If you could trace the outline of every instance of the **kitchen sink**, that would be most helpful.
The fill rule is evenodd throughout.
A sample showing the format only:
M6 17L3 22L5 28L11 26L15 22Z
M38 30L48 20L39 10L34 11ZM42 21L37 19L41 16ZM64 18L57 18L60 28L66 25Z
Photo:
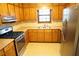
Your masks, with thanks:
M43 26L39 26L38 29L51 29L51 27L49 26L45 27Z

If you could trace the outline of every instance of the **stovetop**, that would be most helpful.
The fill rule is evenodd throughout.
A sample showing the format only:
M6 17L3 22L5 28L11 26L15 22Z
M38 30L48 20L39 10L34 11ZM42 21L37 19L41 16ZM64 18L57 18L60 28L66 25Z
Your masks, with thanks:
M0 38L4 38L8 39L12 38L10 39L15 39L22 34L24 33L22 32L8 32L8 33L1 35L0 34Z

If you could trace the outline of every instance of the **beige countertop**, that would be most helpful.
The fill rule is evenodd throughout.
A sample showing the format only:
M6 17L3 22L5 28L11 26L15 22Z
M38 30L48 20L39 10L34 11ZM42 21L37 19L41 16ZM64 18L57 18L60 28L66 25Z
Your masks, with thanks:
M10 42L11 43L14 39L0 39L0 50L7 46Z
M48 29L59 29L62 30L62 22L58 22L46 23L36 23L38 22L32 23L23 22L20 22L12 24L13 27L13 31L21 31L25 32L29 29L42 29L44 28L39 28L45 25L46 25L51 28ZM0 49L2 49L6 46L15 39L0 39ZM43 29L47 29L48 28L46 28Z
M46 23L31 23L21 22L20 24L13 26L13 30L16 31L24 31L24 32L28 30L29 29L58 29L62 30L62 22L58 22ZM45 25L48 26L49 27L51 28L41 28Z

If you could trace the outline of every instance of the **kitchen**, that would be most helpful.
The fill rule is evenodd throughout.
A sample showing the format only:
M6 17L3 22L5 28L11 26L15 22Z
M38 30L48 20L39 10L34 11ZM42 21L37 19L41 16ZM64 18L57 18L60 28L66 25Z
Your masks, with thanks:
M68 48L69 50L66 51L69 51L72 50L70 53L68 52L67 53L64 51L65 50L63 47L65 46L67 47L66 45L64 45L64 43L62 43L62 39L63 41L66 41L64 40L66 38L62 36L65 36L66 34L63 34L63 30L67 30L63 28L67 26L65 24L67 24L67 22L63 20L65 20L65 17L67 19L68 17L67 16L68 14L67 13L68 13L68 11L63 12L66 8L71 8L73 10L76 7L76 9L75 10L77 11L77 13L76 12L71 13L73 15L74 14L74 16L76 16L78 18L77 15L78 15L78 10L76 10L76 9L79 9L77 8L78 5L77 3L0 3L0 56L63 56L64 55L65 56L65 55L69 55L69 56L72 55L73 56L73 55L79 55L79 53L76 54L76 52L73 49L70 49L69 47ZM66 16L63 16L64 13ZM73 37L74 39L76 38L77 39L77 37L74 38L74 36ZM63 23L65 23L63 27ZM73 25L73 27L77 25ZM74 23L77 22L76 20ZM77 46L77 43L76 43L76 46ZM75 13L77 14L75 15ZM76 40L75 42L77 42ZM72 46L71 44L70 46ZM76 49L76 47L74 47ZM72 51L74 51L73 53ZM77 50L76 51L78 52ZM72 18L74 18L72 17ZM75 27L75 28L77 28ZM79 31L77 30L77 31ZM66 33L66 32L65 32ZM68 33L68 32L67 32ZM72 33L72 32L71 32ZM76 35L76 34L75 34ZM64 46L63 46L64 45ZM66 48L67 49L67 48ZM62 50L63 50L63 51Z

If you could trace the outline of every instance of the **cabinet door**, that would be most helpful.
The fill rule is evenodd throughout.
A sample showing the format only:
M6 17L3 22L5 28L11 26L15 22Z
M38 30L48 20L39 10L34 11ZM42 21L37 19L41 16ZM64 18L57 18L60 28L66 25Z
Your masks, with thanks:
M25 40L26 46L28 44L29 40L29 32L28 29L25 33Z
M0 50L0 56L4 56L4 54L3 50L4 49Z
M19 21L20 21L19 9L19 7L17 6L15 6L15 14L18 22Z
M9 13L11 16L15 16L15 14L14 5L12 4L8 4L8 7Z
M57 29L53 29L52 32L52 42L60 42L61 40L61 35L59 34L61 34L59 30Z
M32 41L37 42L38 38L37 36L38 36L37 30L33 29L31 30L30 28L29 33L29 40Z
M29 17L30 19L29 14L29 8L24 8L24 20L29 21ZM32 15L31 14L31 16L32 16Z
M37 17L36 12L37 12L36 8L30 8L30 12L29 17L30 15L30 21L35 21Z
M1 9L1 14L2 16L6 16L9 15L8 4L4 3L1 4L1 8L0 11Z
M58 13L59 9L58 11L58 6L52 6L52 13L53 17L51 16L53 20L54 21L58 21Z
M11 43L7 45L4 49L5 55L8 56L16 56L15 47L14 46L14 42L11 42Z
M56 29L54 30L53 28L52 33L52 42L57 42L57 30Z
M58 6L58 21L62 21L63 12L64 8L63 4L62 6Z
M20 14L19 12L20 16L19 14L21 21L25 20L23 18L23 10L22 5L19 9L21 10L19 10Z
M45 42L52 42L52 34L50 29L46 29L45 32Z
M61 42L61 30L59 28L57 31L57 42Z
M43 34L45 34L43 29L38 29L38 42L44 42L45 40L45 35Z

